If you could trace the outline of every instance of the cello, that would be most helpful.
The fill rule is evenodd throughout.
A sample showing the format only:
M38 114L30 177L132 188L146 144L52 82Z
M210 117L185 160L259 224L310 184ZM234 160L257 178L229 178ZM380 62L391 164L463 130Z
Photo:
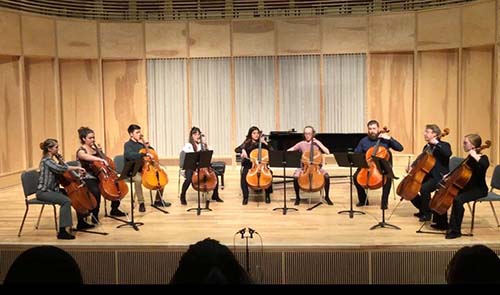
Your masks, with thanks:
M430 202L430 208L439 214L442 215L446 213L453 203L454 199L467 184L472 176L472 170L468 163L469 160L473 159L469 154L464 160L439 183L438 188ZM491 146L491 141L487 140L484 145L482 145L475 150L478 152Z
M377 189L381 187L385 184L386 180L377 168L375 162L371 159L374 157L382 158L388 161L390 158L389 150L382 146L380 146L381 138L378 138L375 146L371 147L366 151L365 158L368 164L368 168L361 168L357 176L357 181L362 187L370 189ZM380 133L386 133L391 132L385 125Z
M268 166L269 160L269 151L262 147L262 143L261 138L265 135L261 134L259 138L258 148L251 151L249 157L252 162L252 168L248 172L246 179L247 185L254 190L259 190L266 189L270 187L272 183L272 175L270 170Z
M206 167L202 168L197 169L199 170L194 170L191 180L192 187L197 191L204 192L208 192L214 190L216 186L218 181L217 176L211 167ZM201 151L206 151L207 147L205 143L201 143ZM200 135L203 137L205 135Z
M299 186L303 191L310 192L315 192L319 191L324 187L325 181L324 177L320 170L320 166L323 160L322 155L320 150L313 147L314 143L312 137L311 141L310 150L303 153L301 159L303 169L299 172L298 181Z
M118 180L118 174L114 163L111 158L107 157L102 150L98 145L94 145L92 148L97 152L97 156L105 160L106 160L107 164L101 161L94 161L91 163L91 167L96 176L99 178L99 186L100 190L105 198L111 201L120 200L125 197L129 190L124 180Z
M160 166L159 162L159 158L157 154L154 150L149 148L149 143L143 140L143 136L141 134L141 139L146 147L139 150L139 153L150 154L145 156L144 157L144 162L142 170L142 185L148 189L153 190L158 190L163 188L168 182L168 177L166 171Z
M403 199L411 201L417 196L421 188L423 180L427 175L433 168L435 166L436 160L431 151L432 147L430 144L425 149L417 158L413 164L411 170L408 174L400 183L397 188L397 194L403 198ZM448 135L450 130L446 127L438 138L439 139Z
M76 210L78 214L88 216L91 210L95 209L97 206L97 201L95 197L88 189L85 182L80 174L72 170L68 170L59 176L59 182L64 188L68 196L71 200L72 207ZM63 157L59 154L54 154L60 165L66 165Z

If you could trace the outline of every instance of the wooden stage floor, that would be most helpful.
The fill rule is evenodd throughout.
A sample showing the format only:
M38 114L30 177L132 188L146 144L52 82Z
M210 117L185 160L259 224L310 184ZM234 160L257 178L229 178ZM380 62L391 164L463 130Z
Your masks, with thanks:
M233 249L242 265L246 265L246 254L245 240L235 233L243 227L250 227L260 234L262 241L256 236L249 240L249 266L251 275L257 283L278 284L429 284L444 283L444 270L454 252L464 245L485 244L500 253L500 232L488 203L478 205L474 236L448 240L441 234L416 234L421 224L413 215L416 211L409 201L400 202L391 192L386 221L398 226L401 230L387 228L369 229L381 220L380 199L381 190L369 191L370 206L361 208L367 214L350 216L337 213L350 207L348 178L336 177L331 180L331 196L334 206L324 204L310 211L306 210L319 200L319 193L314 194L310 205L306 197L299 206L294 206L292 184L287 184L288 207L299 208L298 212L289 211L286 215L272 209L283 205L283 193L282 184L276 185L271 204L266 204L261 196L251 196L247 206L242 206L239 185L239 167L228 166L225 175L225 188L219 192L225 203L210 203L211 212L203 211L200 216L185 210L197 205L197 195L191 188L188 192L188 206L182 206L177 196L177 168L168 166L170 182L166 187L166 200L172 202L172 206L166 209L171 213L165 214L149 206L149 194L146 194L147 211L143 213L136 212L134 220L145 223L136 231L130 227L116 228L121 222L103 216L103 209L100 218L102 223L96 230L110 233L105 236L79 232L75 241L57 240L51 208L46 208L38 230L34 229L40 206L32 206L21 237L16 237L24 211L24 199L21 185L0 189L2 200L0 234L0 282L14 260L24 249L36 245L55 245L63 248L75 257L82 271L85 283L100 284L163 284L169 281L176 269L180 258L189 245L208 237L218 240ZM327 169L332 176L348 175L348 170L331 165ZM468 232L471 218L470 211L466 209L463 232ZM122 204L121 209L129 212L130 199L127 195ZM396 175L404 175L403 168L396 168ZM358 201L354 190L354 204Z
M40 206L32 206L21 237L16 237L25 208L22 189L20 185L0 190L3 205L0 208L0 215L3 221L0 227L0 244L4 246L42 244L86 246L92 247L107 246L171 246L183 248L206 237L214 238L227 245L232 246L235 232L244 227L250 227L259 232L266 247L293 248L297 247L356 248L395 248L426 246L455 246L480 243L495 246L500 245L500 230L497 226L489 204L479 204L473 237L464 237L446 241L442 235L415 233L421 224L413 214L416 210L409 201L399 202L399 198L394 199L392 190L389 200L389 208L386 212L386 221L400 227L400 230L385 228L369 229L381 220L380 199L381 190L369 191L370 206L355 208L357 201L355 187L353 191L353 209L365 211L365 215L355 215L350 219L348 214L337 214L342 210L348 210L350 206L348 178L335 178L331 180L331 196L334 206L324 204L310 211L306 210L319 200L319 193L312 194L311 206L304 196L300 206L294 206L291 199L294 195L292 183L287 184L287 207L298 208L297 212L290 211L284 216L281 211L273 211L274 208L283 206L283 184L276 185L271 204L266 204L261 196L251 196L248 205L242 206L239 186L239 167L228 166L225 175L225 188L219 192L224 203L210 202L211 212L204 211L199 215L185 210L197 206L197 194L190 188L188 192L188 206L182 206L177 196L177 169L171 166L167 169L170 181L166 187L165 199L171 202L173 206L166 208L170 214L165 214L149 206L144 214L135 209L135 220L144 223L137 232L129 226L122 228L116 228L122 223L103 216L104 212L102 204L100 216L102 224L95 229L109 233L105 236L83 233L78 233L76 239L71 241L56 240L52 212L50 207L44 211L38 231L34 227ZM468 233L471 219L470 211L466 208L462 231ZM332 176L348 175L348 169L330 167L329 172ZM121 209L129 212L130 200L128 195L122 202ZM149 193L145 190L146 204L150 204ZM241 239L236 239L236 246L242 245ZM396 171L398 175L403 175L402 169ZM259 246L261 241L250 241Z

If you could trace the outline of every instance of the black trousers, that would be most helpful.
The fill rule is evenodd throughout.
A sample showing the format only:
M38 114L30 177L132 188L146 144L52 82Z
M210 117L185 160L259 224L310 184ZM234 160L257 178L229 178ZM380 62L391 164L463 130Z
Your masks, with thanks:
M388 208L388 199L389 195L392 185L392 180L390 179L389 178L383 186L381 200L381 209L385 209L384 210ZM360 168L358 168L354 174L353 177L353 182L355 185L357 190L358 198L359 203L365 203L367 197L365 189L358 183L357 179L358 173L359 175Z
M427 215L431 215L431 210L429 206L431 197L431 193L435 191L438 187L439 181L441 180L429 177L423 181L419 194L411 201L414 206L418 209L420 213Z
M323 175L325 180L324 187L325 195L325 199L329 199L329 194L330 184L329 175L330 174L326 173ZM298 199L300 199L300 188L297 177L294 177L294 188L297 200Z
M450 218L449 223L449 230L456 232L460 232L464 214L464 204L468 202L473 201L486 196L488 192L482 189L475 188L459 193L455 198L452 205ZM440 215L434 212L434 222L443 225L447 224L447 213Z
M243 166L240 179L240 185L244 199L248 199L249 195L249 188L246 181L246 177L248 173L251 168L250 168ZM268 196L273 192L273 190L272 183L271 186L269 188L265 189L265 195Z
M102 194L101 193L99 186L99 180L97 179L86 179L85 181L89 190L95 197L97 201L97 206L91 213L98 219L100 209L101 199ZM120 205L120 201L116 200L111 202L111 208L116 210L117 209L118 209Z
M186 169L185 172L185 180L183 183L181 193L181 198L185 198L188 187L189 188L193 174L193 170L191 169ZM214 189L213 193L212 198L216 199L219 195L218 188L218 177L217 179L217 183Z

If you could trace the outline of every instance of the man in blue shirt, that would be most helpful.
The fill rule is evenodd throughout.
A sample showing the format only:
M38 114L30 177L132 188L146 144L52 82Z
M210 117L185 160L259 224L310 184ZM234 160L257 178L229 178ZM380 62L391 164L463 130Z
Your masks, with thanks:
M390 136L386 133L382 133L379 125L378 121L374 120L370 120L367 124L368 130L368 135L360 140L360 141L355 149L355 153L366 153L370 147L376 146L378 140L380 139L379 149L381 147L386 148L389 152L390 158L390 162L392 165L392 155L390 152L391 148L396 151L403 151L403 146L396 140ZM358 183L357 179L360 169L359 167L356 172L353 176L354 181L358 194L358 199L359 201L356 206L360 207L361 206L369 205L366 193L365 188ZM387 209L388 197L391 189L392 181L388 181L383 185L382 200L381 206L383 210Z

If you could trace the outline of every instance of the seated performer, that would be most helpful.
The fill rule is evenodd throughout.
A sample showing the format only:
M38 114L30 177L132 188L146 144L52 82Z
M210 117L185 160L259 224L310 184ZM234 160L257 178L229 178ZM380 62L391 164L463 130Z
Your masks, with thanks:
M85 173L85 169L77 166L69 166L65 163L57 163L52 157L59 157L58 150L58 141L55 139L47 139L41 143L39 148L43 150L43 156L40 162L39 168L40 172L40 176L37 187L36 194L36 198L42 201L52 202L56 204L60 205L59 222L59 230L57 236L58 239L75 239L75 236L66 231L67 227L71 228L72 223L71 200L59 186L59 181L57 176L69 170L75 171L79 173ZM84 220L84 216L78 214L78 220L77 229L84 229L93 228L95 225L87 224Z
M471 169L472 175L467 183L454 199L453 201L449 223L448 225L447 213L440 215L434 212L434 218L435 224L430 226L439 229L448 229L446 235L446 239L453 239L461 236L461 226L464 214L464 203L476 200L480 198L485 197L488 193L488 189L485 178L487 169L489 168L489 160L487 155L482 155L480 151L482 140L480 136L476 134L469 134L464 137L463 144L464 151L468 153L466 165ZM448 173L444 178L446 180L449 175Z
M252 167L252 162L249 158L251 151L259 147L259 140L261 143L262 148L270 149L267 143L261 135L262 133L257 126L253 126L249 128L245 141L235 149L235 152L241 154L241 165L242 167L240 181L240 186L243 194L243 198L242 205L248 205L249 189L246 179L247 175L249 171ZM265 189L265 202L270 204L271 200L270 195L273 191L271 183L271 186Z
M380 138L380 142L379 146L388 150L390 156L389 161L392 165L392 156L390 152L390 147L396 151L403 151L403 147L397 140L385 133L381 132L378 121L374 120L370 120L367 124L368 130L368 135L360 140L355 150L356 153L366 153L371 147L375 146ZM358 202L355 206L362 206L369 205L365 189L357 180L357 177L361 169L359 167L353 176L354 183L358 193ZM383 187L381 208L385 210L388 204L388 198L392 184L392 181L386 181Z
M431 211L429 207L429 203L431 198L431 193L437 189L443 175L447 174L449 171L449 159L452 153L450 144L441 140L441 130L436 124L427 124L424 133L424 138L427 142L423 149L424 153L429 149L430 154L436 159L434 166L425 177L418 195L410 202L420 211L414 215L419 218L419 221L431 221Z
M149 149L153 149L149 144L143 140L143 136L141 132L141 127L135 124L131 124L128 128L128 131L130 138L124 145L124 157L126 161L131 161L140 159L148 155L148 154L138 152L142 149L148 147ZM139 204L139 211L144 212L146 211L144 203L144 199L142 185L142 168L132 179L134 186L134 192L136 193ZM154 204L156 206L162 207L164 206L168 207L172 203L162 200L163 192L163 187L162 189L157 190L156 197Z
M201 131L198 127L192 127L190 131L188 142L184 146L182 150L184 153L197 152L203 150L211 150L211 148L206 144L204 136L202 136ZM191 169L185 169L185 180L182 186L182 189L180 197L181 203L183 205L187 205L186 194L188 188L191 183L194 171ZM219 196L218 187L218 180L212 195L212 200L219 202L224 202Z
M327 147L323 145L320 141L314 138L316 132L312 126L306 126L303 132L304 140L296 144L292 147L287 150L290 151L299 151L303 153L310 150L312 144L314 150L318 150L324 154L329 154L329 151ZM325 200L328 205L334 205L329 196L329 190L330 186L329 175L322 167L320 171L323 175L325 180L324 185L325 196ZM299 193L300 189L298 179L300 172L304 169L298 168L294 174L294 188L296 195L295 205L300 205L300 197Z

